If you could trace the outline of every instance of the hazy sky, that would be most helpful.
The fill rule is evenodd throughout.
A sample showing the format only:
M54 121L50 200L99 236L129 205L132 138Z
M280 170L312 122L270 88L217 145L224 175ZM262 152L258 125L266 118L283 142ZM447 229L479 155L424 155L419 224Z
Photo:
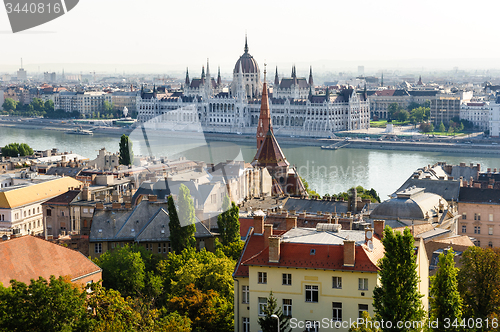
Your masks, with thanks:
M166 68L176 70L189 66L194 73L198 73L208 57L213 73L219 64L223 72L231 72L235 62L243 51L245 31L248 35L250 52L258 61L262 69L264 60L273 68L277 63L288 73L288 65L294 63L303 66L299 69L307 72L307 64L326 67L352 67L353 72L359 64L367 67L402 66L428 67L432 63L439 63L449 69L464 63L463 59L485 59L476 63L479 68L497 63L500 69L500 44L498 40L499 1L427 0L411 1L397 0L319 1L296 1L254 0L250 1L196 0L173 1L167 0L82 0L74 9L58 19L24 32L12 34L5 9L0 9L0 72L17 68L22 56L26 68L41 64L51 64L41 69L60 71L59 64L82 63L105 64L120 71L134 68L130 64L160 64Z

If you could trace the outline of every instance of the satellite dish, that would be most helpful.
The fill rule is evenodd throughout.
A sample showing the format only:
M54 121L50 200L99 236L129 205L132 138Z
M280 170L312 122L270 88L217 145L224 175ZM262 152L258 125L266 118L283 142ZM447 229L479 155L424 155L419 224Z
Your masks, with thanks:
M373 251L373 243L370 239L368 242L367 240L367 245L370 251Z
M367 239L371 239L372 237L372 231L367 231L366 233L366 237Z

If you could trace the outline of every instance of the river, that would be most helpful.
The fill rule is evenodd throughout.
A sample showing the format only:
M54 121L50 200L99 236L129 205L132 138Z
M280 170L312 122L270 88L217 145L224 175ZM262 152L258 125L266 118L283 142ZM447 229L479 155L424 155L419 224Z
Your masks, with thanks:
M369 189L374 188L383 200L403 184L406 179L418 168L441 161L451 164L468 163L481 164L481 169L500 168L500 159L485 155L470 156L458 154L430 152L416 152L352 149L347 148L338 150L322 150L318 147L291 145L281 145L282 149L290 164L295 165L301 176L306 179L312 189L320 194L344 192L351 187L359 185ZM251 162L256 152L255 143L229 143L209 141L206 143L202 134L195 134L199 137L166 137L162 135L148 135L149 149L141 132L135 132L131 135L134 145L134 153L144 155L168 156L172 157L182 155L189 159L213 162L235 159ZM0 126L0 147L13 142L26 143L36 150L45 150L53 148L78 154L91 159L95 158L99 149L105 147L108 151L117 152L119 147L119 136L100 134L91 136L69 135L59 131L9 128Z

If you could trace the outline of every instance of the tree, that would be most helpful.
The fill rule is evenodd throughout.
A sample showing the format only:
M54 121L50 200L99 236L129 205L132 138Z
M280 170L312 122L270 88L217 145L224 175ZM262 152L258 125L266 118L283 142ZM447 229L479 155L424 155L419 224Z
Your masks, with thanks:
M29 285L13 280L11 281L11 285L8 289L0 284L0 331L38 331L42 332L71 331L89 331L90 323L86 303L86 297L87 293L82 291L77 286L73 285L66 279L62 277L56 278L52 275L49 282L41 277L37 280L32 279Z
M108 101L104 101L103 106L103 113L108 115L112 115L113 111L113 104L109 103Z
M373 293L375 317L375 321L393 321L391 322L403 321L422 322L425 316L421 300L422 296L418 290L418 286L419 278L417 274L417 267L416 256L414 248L414 239L409 229L405 228L403 234L399 232L395 232L389 227L385 227L382 241L385 250L385 254L383 258L379 260L380 274L380 286L376 286ZM420 329L405 329L408 331L416 331ZM382 331L388 331L389 329L383 327Z
M170 242L172 250L176 253L180 253L184 248L195 247L196 243L194 235L196 231L195 222L195 214L193 201L190 195L189 189L182 183L179 188L179 193L177 201L177 208L171 195L168 198L168 209L170 221L169 223L170 235Z
M480 318L484 319L493 314L500 315L500 253L499 249L484 249L474 246L468 248L462 255L461 262L462 266L458 274L458 289L463 300L463 315L466 317Z
M419 123L423 121L427 118L430 111L430 109L422 107L417 107L419 108L412 109L411 112L411 117L414 119L415 123Z
M437 331L441 331L445 330L444 324L445 322L444 318L449 318L452 323L456 319L461 322L462 314L462 300L458 291L457 274L458 270L455 266L454 258L455 254L451 248L446 255L443 253L439 254L438 269L435 276L430 277L430 291L429 295L430 309L431 307L430 314L431 321L438 321L438 327L433 329ZM454 331L459 331L452 326L447 330Z
M349 332L377 332L381 330L373 325L375 325L368 312L364 310L361 314L362 323L361 321L360 324L357 322L349 328Z
M434 127L432 123L431 123L424 122L420 124L420 130L425 133L428 132L432 132L434 129Z
M217 216L217 222L220 235L221 242L225 247L231 243L240 241L241 237L240 234L239 207L233 202L229 203L229 198L226 194L222 208L224 212Z
M277 301L273 294L271 290L269 297L267 299L267 304L263 311L265 317L259 317L258 322L261 328L262 332L273 332L277 331L277 327L278 322L276 318L270 317L275 314L279 319L279 330L287 332L291 331L289 326L290 322L290 317L284 315L281 307L277 305Z
M3 110L4 110L8 112L12 112L17 109L17 105L20 103L10 98L6 98L4 101L4 102L2 105Z
M387 109L389 116L390 119L393 119L396 112L398 112L401 108L398 103L392 103L388 105Z
M30 147L25 143L10 143L5 146L1 149L3 157L4 156L17 157L18 155L22 156L26 156L33 155L34 152L32 148Z
M217 331L230 332L234 331L233 310L232 300L228 301L222 297L216 292L212 290L204 292L194 287L193 283L186 286L186 293L182 296L174 296L169 302L168 307L171 312L177 312L188 317L192 323L192 331Z
M132 146L133 144L131 140L127 135L123 134L121 137L119 147L119 164L124 165L131 165L133 162L133 155Z
M409 112L403 109L402 109L393 115L401 122L404 122L408 120L410 115Z
M102 268L103 282L103 286L107 288L111 288L120 292L124 296L137 296L144 291L145 283L146 274L145 269L145 264L140 253L135 251L128 245L111 251L107 251L93 261Z
M444 125L443 122L441 122L438 128L438 132L442 132L441 133L445 132L445 130L446 130Z

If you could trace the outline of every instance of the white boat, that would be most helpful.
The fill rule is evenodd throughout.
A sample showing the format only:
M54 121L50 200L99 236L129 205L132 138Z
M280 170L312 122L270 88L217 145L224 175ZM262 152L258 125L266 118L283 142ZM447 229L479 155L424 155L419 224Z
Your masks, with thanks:
M86 130L79 128L75 128L75 129L71 131L67 131L66 133L68 134L79 135L93 135L93 132L90 130Z

